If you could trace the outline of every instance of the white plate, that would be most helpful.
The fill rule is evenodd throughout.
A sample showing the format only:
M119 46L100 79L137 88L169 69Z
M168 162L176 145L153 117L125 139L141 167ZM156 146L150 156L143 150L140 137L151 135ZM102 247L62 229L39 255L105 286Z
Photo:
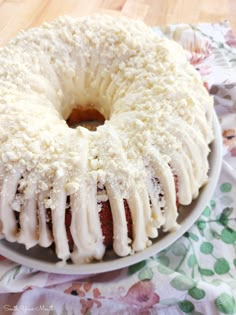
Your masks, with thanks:
M41 247L37 246L27 251L23 245L16 243L10 243L3 239L0 240L0 254L18 263L44 271L54 273L67 274L90 275L119 269L136 263L156 254L170 245L186 232L194 223L198 218L213 195L220 174L222 159L222 147L221 130L216 115L214 115L214 129L215 139L211 146L211 151L209 158L210 167L208 184L202 188L199 196L190 206L182 207L178 219L181 226L177 231L170 233L166 233L154 240L152 245L146 249L131 256L120 258L114 255L111 251L106 254L103 261L80 265L66 264L59 263L55 255L51 249Z

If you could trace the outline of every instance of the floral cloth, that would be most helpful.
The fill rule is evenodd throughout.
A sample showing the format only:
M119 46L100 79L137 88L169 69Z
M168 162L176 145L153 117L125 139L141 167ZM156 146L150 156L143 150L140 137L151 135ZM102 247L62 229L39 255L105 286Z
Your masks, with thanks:
M214 195L203 211L201 216L188 232L186 233L172 245L153 257L124 269L82 279L78 276L58 275L39 271L11 262L2 256L0 260L0 314L13 314L17 315L28 314L50 315L83 314L142 314L175 315L186 314L197 315L236 314L236 40L227 22L212 24L200 24L195 26L185 24L173 25L163 28L154 28L154 32L173 39L180 43L186 51L187 57L200 73L206 87L214 97L216 111L221 123L224 147L222 172Z

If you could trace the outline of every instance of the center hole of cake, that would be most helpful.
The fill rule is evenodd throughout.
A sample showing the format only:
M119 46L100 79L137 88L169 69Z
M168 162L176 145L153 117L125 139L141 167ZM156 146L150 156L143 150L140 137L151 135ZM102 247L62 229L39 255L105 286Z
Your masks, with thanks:
M95 108L85 107L86 108L79 106L77 108L73 109L71 113L66 121L68 126L71 128L75 128L79 126L85 127L86 128L91 131L95 131L96 130L98 126L103 125L105 121L105 117L97 110Z

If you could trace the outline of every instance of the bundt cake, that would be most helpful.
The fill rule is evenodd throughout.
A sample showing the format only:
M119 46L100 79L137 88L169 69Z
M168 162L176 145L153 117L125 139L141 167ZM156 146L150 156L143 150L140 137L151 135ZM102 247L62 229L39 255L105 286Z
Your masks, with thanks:
M107 248L112 247L117 256L125 256L142 250L151 245L151 239L158 237L158 230L172 231L177 228L178 205L188 205L198 196L200 188L207 182L209 145L213 139L212 124L213 103L197 72L186 60L184 52L179 45L165 38L159 37L145 23L128 19L97 15L75 19L61 17L50 23L45 23L40 27L21 32L4 47L0 48L0 181L1 185L0 202L0 232L7 241L23 243L27 249L37 245L48 247L54 244L57 257L66 262L69 258L75 263L86 263L94 259L101 260ZM96 111L103 124L92 130L79 126L72 128L73 120L72 114L78 108L89 113Z

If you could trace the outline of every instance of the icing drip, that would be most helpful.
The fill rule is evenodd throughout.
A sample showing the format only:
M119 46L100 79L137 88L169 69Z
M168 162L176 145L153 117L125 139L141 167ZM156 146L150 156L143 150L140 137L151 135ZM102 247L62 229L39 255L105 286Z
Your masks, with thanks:
M69 258L70 256L69 248L67 238L65 223L66 198L65 185L65 180L64 176L59 177L61 178L56 179L53 188L52 196L53 204L51 207L51 211L52 229L53 236L56 248L56 251L58 258L65 260Z
M38 228L37 216L37 212L36 189L35 184L32 184L27 190L25 193L24 198L24 203L21 205L20 212L19 220L20 224L20 230L17 239L19 243L21 243L25 244L26 248L28 249L34 246L38 243L38 233L37 226Z
M11 174L8 177L4 178L2 185L0 199L0 213L1 229L1 233L7 236L7 240L12 241L10 242L16 241L17 237L17 227L16 220L12 206L11 206L16 194L19 179L21 178L21 174L20 170L16 170Z
M44 205L44 201L46 198L46 194L44 193L40 193L38 197L38 214L39 224L38 228L39 232L39 237L38 244L43 247L48 247L52 244L53 238L47 224L47 218L46 209Z

